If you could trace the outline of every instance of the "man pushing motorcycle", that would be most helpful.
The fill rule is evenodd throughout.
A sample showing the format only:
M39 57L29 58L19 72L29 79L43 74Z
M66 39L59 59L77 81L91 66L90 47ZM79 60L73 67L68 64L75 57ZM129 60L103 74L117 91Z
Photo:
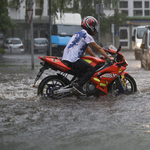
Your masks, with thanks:
M98 24L97 20L93 17L92 16L88 16L84 18L81 23L82 30L74 34L65 48L63 54L62 60L67 63L69 67L73 67L72 66L80 71L84 72L83 76L79 79L78 83L74 84L73 89L75 90L82 95L85 95L85 93L82 88L85 83L92 77L95 72L95 68L91 65L82 59L81 58L84 52L87 51L87 53L91 56L96 57L92 50L88 45L90 45L97 50L100 54L104 56L111 61L115 60L114 59L113 57L109 57L103 49L103 48L98 45L94 40L92 36L93 35L97 33Z

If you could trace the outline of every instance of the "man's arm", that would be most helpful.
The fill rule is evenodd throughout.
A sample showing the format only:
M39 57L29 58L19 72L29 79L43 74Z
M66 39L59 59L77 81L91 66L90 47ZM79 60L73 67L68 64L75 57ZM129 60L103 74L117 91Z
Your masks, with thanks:
M95 55L90 47L88 46L86 49L87 53L91 56L95 57Z
M113 57L109 57L103 49L103 48L99 46L96 42L93 42L89 44L92 45L100 54L104 56L110 60L114 60L114 58Z

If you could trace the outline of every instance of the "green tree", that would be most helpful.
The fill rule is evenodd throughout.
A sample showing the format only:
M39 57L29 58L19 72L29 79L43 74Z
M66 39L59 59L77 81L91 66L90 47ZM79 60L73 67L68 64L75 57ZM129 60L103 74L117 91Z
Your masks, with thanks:
M108 8L113 7L113 9L114 9L118 8L118 4L119 0L86 0L81 0L82 4L82 7L80 11L79 11L81 14L82 18L86 16L93 16L98 19L98 15L96 13L96 4L102 4L102 1L103 1L104 5L108 7ZM111 24L115 24L115 30L117 30L117 27L122 24L123 24L126 19L126 16L123 14L116 13L112 16L107 16L104 14L100 16L100 32L103 36L107 33L110 33L111 28Z
M0 32L4 34L6 33L8 29L13 28L14 28L16 24L12 21L8 14L8 10L7 7L8 9L8 4L7 0L0 0Z
M79 9L79 0L72 0L70 4L71 6L68 7L68 6L65 8L65 11L66 13L72 12L72 13L80 13L80 9ZM71 6L72 6L72 7Z
M126 15L118 13L111 16L107 16L103 15L100 17L100 29L102 36L105 36L106 33L110 33L111 31L111 24L114 24L115 26L115 31L117 31L120 25L121 25L125 22L126 18Z
M75 13L79 12L79 0L73 0L73 11L71 12Z
M55 15L56 15L57 12L64 13L68 6L69 5L72 3L71 0L51 0L51 4L52 14ZM21 3L25 1L26 5L26 8L29 8L30 4L30 1L32 0L12 0L10 4L11 5L15 5L17 10L21 5ZM45 5L43 5L46 0L35 0L33 1L39 3L39 4L41 8L41 14L40 12L41 16L43 11L43 6ZM47 0L48 2L49 4L49 0Z
M82 18L86 16L95 16L95 8L92 6L93 2L94 1L88 0L83 0L81 1L82 3L81 14Z

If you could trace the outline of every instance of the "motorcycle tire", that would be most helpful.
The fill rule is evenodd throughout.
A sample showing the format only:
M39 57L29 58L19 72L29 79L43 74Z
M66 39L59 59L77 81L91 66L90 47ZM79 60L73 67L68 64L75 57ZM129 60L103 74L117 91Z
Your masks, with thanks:
M119 95L122 94L126 94L126 95L135 93L137 90L137 86L135 81L131 75L127 74L125 74L125 85L126 89L124 92L120 84L117 79L116 79L110 83L109 88L109 92L110 92L113 97L114 95L114 97Z
M57 94L57 95L52 92L56 89L58 89L65 86L69 84L69 80L66 79L66 78L59 76L55 75L53 76L49 76L43 79L38 87L38 93L36 94L43 96L45 98L59 99L60 98L65 97L65 93L59 94Z

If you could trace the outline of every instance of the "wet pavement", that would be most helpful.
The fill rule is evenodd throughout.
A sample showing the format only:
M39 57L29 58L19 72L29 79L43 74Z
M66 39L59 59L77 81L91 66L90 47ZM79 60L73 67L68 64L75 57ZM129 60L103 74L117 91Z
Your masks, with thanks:
M127 71L136 80L138 88L138 92L132 95L121 95L115 98L108 96L95 99L78 100L73 97L52 101L43 99L37 95L37 88L33 88L34 79L40 67L40 62L36 54L34 59L35 65L35 69L31 70L31 55L14 56L8 55L4 56L2 60L0 60L0 150L92 150L142 150L149 149L150 129L150 120L149 122L150 114L150 71L141 70L140 61L135 60L133 51L123 51L122 53L124 54L129 64ZM41 79L50 74L55 74L55 72L53 71L48 70L43 74Z

